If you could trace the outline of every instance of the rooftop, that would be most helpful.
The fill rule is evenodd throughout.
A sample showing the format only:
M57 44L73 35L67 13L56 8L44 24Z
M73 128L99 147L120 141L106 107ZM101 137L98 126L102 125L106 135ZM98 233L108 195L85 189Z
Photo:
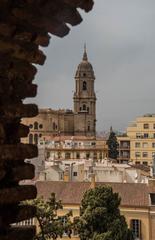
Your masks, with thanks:
M65 182L45 181L37 181L36 185L38 192L38 196L43 196L46 200L51 195L49 194L53 192L56 193L56 197L58 200L62 200L63 205L64 204L72 204L79 205L86 190L90 189L90 182ZM119 194L122 200L121 201L121 206L132 207L147 207L151 204L150 203L149 193L155 193L155 186L153 187L148 186L150 185L139 183L96 183L97 186L102 186L107 185L112 187L114 192L120 193Z

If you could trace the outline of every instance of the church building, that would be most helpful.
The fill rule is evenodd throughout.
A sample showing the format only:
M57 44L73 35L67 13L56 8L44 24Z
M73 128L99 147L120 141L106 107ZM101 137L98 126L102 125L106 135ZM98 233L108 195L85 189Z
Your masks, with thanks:
M39 113L36 117L32 118L26 118L22 120L23 124L28 125L30 129L29 137L23 140L26 144L27 142L37 144L40 138L45 139L56 136L79 136L94 137L95 139L96 133L96 97L94 88L94 84L95 78L93 68L91 64L88 60L86 49L85 46L82 60L80 64L78 65L77 70L75 76L75 90L73 98L74 106L74 110L66 110L62 109L58 110L49 109L39 109Z

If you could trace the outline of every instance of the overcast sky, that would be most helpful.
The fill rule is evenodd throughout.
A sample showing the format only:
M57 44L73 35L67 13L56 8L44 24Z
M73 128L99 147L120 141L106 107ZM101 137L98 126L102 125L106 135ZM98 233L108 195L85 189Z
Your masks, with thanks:
M96 0L94 8L90 13L86 14L82 11L83 21L80 25L72 28L70 33L67 37L60 39L56 37L52 37L50 46L44 50L47 56L47 60L44 66L39 68L35 82L39 85L38 90L38 95L34 101L38 103L40 107L49 107L54 109L63 108L73 108L73 102L72 100L74 88L74 77L76 69L82 58L84 41L86 42L89 61L92 63L95 73L96 78L95 82L95 86L97 98L97 130L107 130L112 125L115 130L125 130L129 123L134 120L137 116L155 112L155 19L155 0Z

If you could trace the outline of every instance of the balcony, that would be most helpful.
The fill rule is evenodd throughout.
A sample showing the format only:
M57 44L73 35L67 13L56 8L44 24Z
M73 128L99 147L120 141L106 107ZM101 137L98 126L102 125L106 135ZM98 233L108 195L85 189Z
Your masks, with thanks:
M130 146L127 146L121 145L117 148L120 150L130 150Z

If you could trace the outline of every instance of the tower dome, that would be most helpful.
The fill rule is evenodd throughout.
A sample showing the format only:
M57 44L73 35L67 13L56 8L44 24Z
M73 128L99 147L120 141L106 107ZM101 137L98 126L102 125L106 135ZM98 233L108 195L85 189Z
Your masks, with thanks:
M95 79L93 68L91 64L88 60L86 48L86 47L85 45L84 50L82 61L78 66L75 77L89 77Z

